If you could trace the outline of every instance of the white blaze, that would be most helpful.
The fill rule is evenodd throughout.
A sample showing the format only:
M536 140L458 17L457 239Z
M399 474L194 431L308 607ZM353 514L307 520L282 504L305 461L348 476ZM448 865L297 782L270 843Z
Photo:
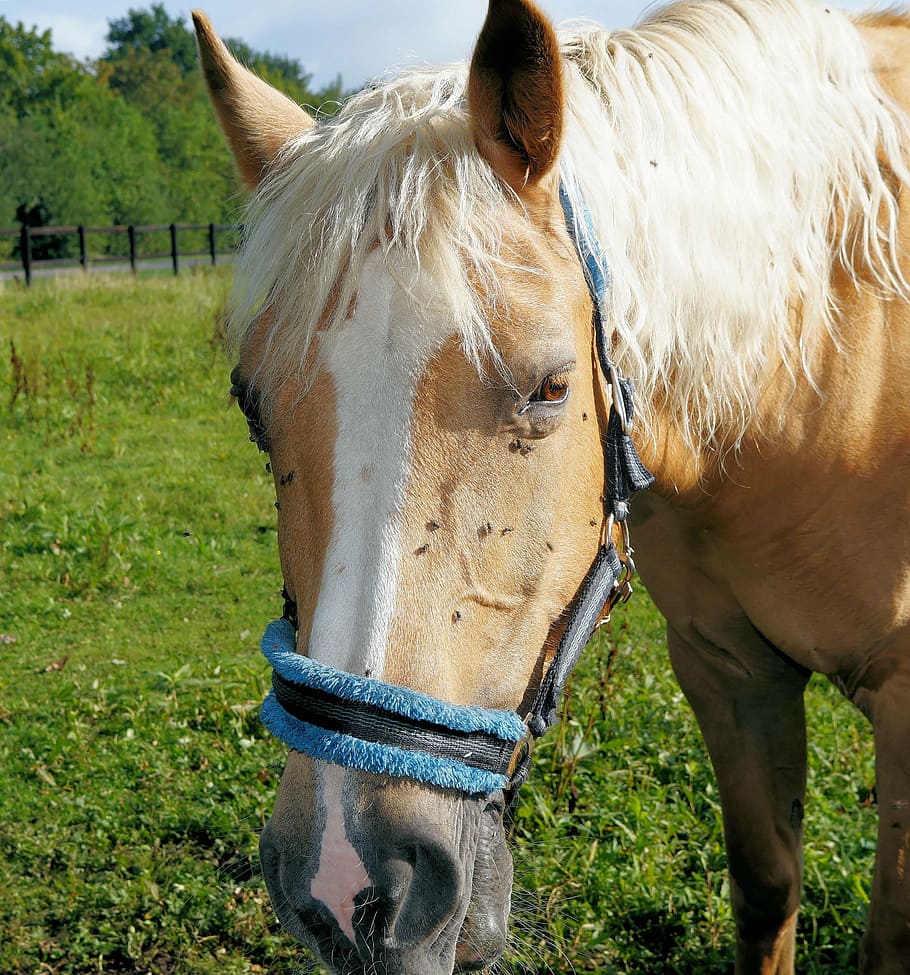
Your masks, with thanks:
M336 396L336 437L334 451L333 530L324 562L323 575L307 653L319 662L346 671L379 678L383 675L387 636L395 605L400 557L400 511L410 466L410 433L414 388L429 351L407 337L419 332L412 321L400 321L401 313L410 313L403 301L396 302L396 288L377 251L364 262L354 315L321 337L325 364L333 379Z
M326 823L322 837L318 870L311 882L311 896L323 902L330 910L345 935L354 943L353 917L356 895L371 884L367 870L346 835L341 797L341 787L345 772L343 768L320 763L326 818Z
M377 251L366 260L359 279L357 303L352 317L320 336L325 365L333 379L336 398L336 437L334 449L333 527L324 562L322 579L307 650L311 658L334 668L376 678L383 677L388 634L395 607L401 559L401 511L411 466L411 429L415 388L431 355L447 335L445 323L439 331L418 320L406 297L383 265L383 256ZM371 883L365 867L347 836L341 787L345 770L317 762L325 819L318 870L311 883L311 895L328 907L346 936L353 941L354 897Z

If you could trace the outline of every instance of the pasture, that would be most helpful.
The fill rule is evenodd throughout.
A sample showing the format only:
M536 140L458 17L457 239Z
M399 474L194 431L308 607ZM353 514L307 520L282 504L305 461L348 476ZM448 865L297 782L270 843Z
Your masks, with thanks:
M231 271L217 268L173 277L88 276L0 287L0 720L0 971L7 973L287 973L310 969L274 919L258 869L256 841L277 790L284 750L260 728L257 711L269 674L257 646L264 624L281 613L272 483L227 395L230 365L221 351L219 322ZM732 931L717 794L699 732L669 669L661 619L642 591L597 636L570 688L565 720L539 747L514 830L517 876L515 939L501 972L695 973L732 971ZM810 774L806 815L806 882L797 968L812 975L854 972L870 882L876 825L871 739L864 721L824 682L814 678L809 693Z

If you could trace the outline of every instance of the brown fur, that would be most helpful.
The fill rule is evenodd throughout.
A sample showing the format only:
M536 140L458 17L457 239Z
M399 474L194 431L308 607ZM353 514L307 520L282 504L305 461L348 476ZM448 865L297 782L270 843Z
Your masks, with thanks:
M569 355L576 360L567 412L556 431L545 437L512 416L514 393L496 380L481 381L455 341L449 343L431 363L419 386L413 427L414 467L405 505L408 516L406 551L428 550L405 561L400 582L406 608L394 619L391 647L434 647L431 655L397 654L389 660L388 678L396 683L425 688L442 699L518 709L551 629L556 626L596 552L601 529L604 470L599 448L601 429L590 350L590 308L577 260L566 238L523 232L516 242L526 262L550 269L546 276L517 272L508 292L517 298L493 320L497 344L520 389L531 391L540 381L539 362L561 365ZM477 647L486 647L484 667L476 666ZM574 336L564 334L567 316L577 327ZM516 437L528 445L523 451L512 447Z
M504 181L519 192L534 185L552 171L558 158L563 124L563 91L561 57L556 36L538 9L528 0L503 0L491 3L473 55L468 92L469 106L478 149Z

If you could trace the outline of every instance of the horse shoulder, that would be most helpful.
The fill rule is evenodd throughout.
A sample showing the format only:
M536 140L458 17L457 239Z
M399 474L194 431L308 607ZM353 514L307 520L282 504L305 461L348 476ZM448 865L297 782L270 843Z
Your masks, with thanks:
M841 312L836 338L827 335L814 365L815 385L803 380L795 386L784 369L763 391L758 409L765 432L758 431L722 457L702 450L699 465L669 425L641 453L658 477L657 486L633 505L637 562L649 591L671 624L690 643L719 648L753 674L760 671L768 649L747 624L808 669L829 673L854 671L870 643L888 643L910 624L910 538L904 528L910 518L910 401L899 393L910 384L910 306L904 300L886 300L845 280L836 284ZM875 570L867 572L849 567L852 561Z

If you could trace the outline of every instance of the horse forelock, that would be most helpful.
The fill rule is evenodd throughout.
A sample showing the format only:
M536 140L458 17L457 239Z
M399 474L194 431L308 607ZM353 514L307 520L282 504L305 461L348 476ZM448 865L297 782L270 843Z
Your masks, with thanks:
M735 442L752 424L758 382L782 361L795 378L810 377L815 347L835 330L836 302L831 276L838 260L887 292L906 288L899 271L895 198L880 170L880 153L900 182L910 180L903 157L909 126L878 87L857 31L843 14L801 0L686 0L660 11L633 30L610 33L592 28L561 33L566 69L567 118L561 165L571 191L585 197L613 273L608 311L618 332L616 356L623 370L638 379L645 423L650 403L659 401L676 417L687 443ZM340 323L354 299L360 267L377 242L398 274L412 266L414 303L441 300L470 360L479 365L495 351L480 292L496 297L503 260L502 216L514 201L474 147L465 105L466 65L406 72L355 95L338 114L289 144L252 201L239 262L231 332L238 345L263 305L272 315L255 383L267 393L301 372L315 333ZM436 300L416 288L418 271L431 274Z
M358 277L368 256L379 248L389 271L411 296L419 313L433 314L441 303L470 360L478 366L497 358L486 316L478 299L478 284L488 298L497 292L502 223L500 218L508 193L475 150L464 104L466 65L411 72L379 83L351 98L336 118L327 119L285 147L278 164L251 200L232 302L230 340L240 347L264 309L268 309L270 326L258 338L261 349L258 372L251 379L267 398L290 378L301 380L304 388L312 375L306 356L318 332L338 326L356 299ZM430 278L432 291L420 284Z

